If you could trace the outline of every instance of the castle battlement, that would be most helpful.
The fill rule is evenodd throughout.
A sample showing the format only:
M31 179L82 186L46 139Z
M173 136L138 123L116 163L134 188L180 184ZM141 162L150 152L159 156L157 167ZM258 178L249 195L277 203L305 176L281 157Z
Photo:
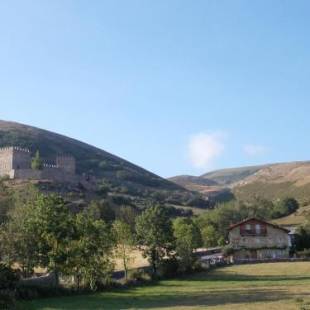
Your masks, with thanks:
M8 152L15 151L27 153L30 153L30 150L29 149L16 146L11 146L9 147L2 147L0 148L0 152Z
M43 161L43 170L35 170L31 169L31 164L32 160L31 156L31 152L29 149L16 146L9 146L0 148L0 176L10 176L10 178L27 179L38 179L46 177L50 179L58 179L69 177L75 175L76 164L74 156L69 155L60 155L55 157L55 162Z

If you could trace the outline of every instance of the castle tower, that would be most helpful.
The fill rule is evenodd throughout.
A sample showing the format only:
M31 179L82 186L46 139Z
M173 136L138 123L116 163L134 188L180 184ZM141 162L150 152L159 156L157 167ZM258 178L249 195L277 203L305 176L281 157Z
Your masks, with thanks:
M13 154L12 169L16 170L21 169L30 169L31 167L31 154L29 150L27 149L22 148L18 147L13 147Z
M62 169L66 172L71 174L75 174L76 166L75 158L73 156L69 156L63 155L61 156L57 156L56 159L56 166L61 169Z
M19 147L3 147L5 148L0 148L0 176L10 175L10 174L13 170L24 169L29 169L31 166L31 155L29 150Z

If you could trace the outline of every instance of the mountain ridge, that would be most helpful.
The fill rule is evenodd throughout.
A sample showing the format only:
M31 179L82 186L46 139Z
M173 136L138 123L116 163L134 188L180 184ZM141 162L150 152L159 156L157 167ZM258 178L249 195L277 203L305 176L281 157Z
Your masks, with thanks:
M274 200L288 195L295 196L303 203L310 202L310 161L299 161L274 163L254 166L237 167L217 170L206 173L199 176L178 176L170 178L170 180L193 191L197 191L208 197L209 196L215 197L225 191L229 191L237 198L247 200L257 195ZM203 179L213 181L217 184L212 186L203 185Z

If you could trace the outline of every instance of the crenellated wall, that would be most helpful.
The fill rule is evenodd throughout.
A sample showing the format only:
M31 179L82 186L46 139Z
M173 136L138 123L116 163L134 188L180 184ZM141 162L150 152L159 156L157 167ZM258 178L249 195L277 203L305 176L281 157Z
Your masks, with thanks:
M62 169L68 173L75 174L76 166L75 158L71 156L67 156L63 155L64 156L57 156L56 159L56 166L61 169Z
M6 147L4 148L0 148L0 176L8 176L12 179L41 179L54 180L68 182L75 182L78 178L75 174L76 167L75 158L71 156L56 156L56 163L43 163L43 170L35 170L31 169L31 152L27 149L19 147Z

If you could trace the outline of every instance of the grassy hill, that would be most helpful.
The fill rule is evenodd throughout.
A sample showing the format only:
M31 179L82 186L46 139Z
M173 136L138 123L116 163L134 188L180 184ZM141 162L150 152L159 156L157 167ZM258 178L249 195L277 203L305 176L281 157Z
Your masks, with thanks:
M97 177L101 186L110 193L114 193L141 198L150 197L157 201L171 201L176 204L186 204L186 201L191 200L198 195L192 193L180 186L175 184L121 158L93 146L65 136L45 130L13 122L0 121L0 147L9 146L17 146L29 148L33 154L38 149L42 157L50 160L54 159L56 155L65 154L73 155L76 159L78 174L86 173Z
M173 177L170 180L186 188L200 192L204 195L216 198L225 191L230 191L232 195L242 200L250 200L256 195L271 200L277 200L288 196L295 197L303 205L308 205L310 201L310 161L296 162L272 164L257 166L245 167L219 170L204 174L198 177L184 176Z

